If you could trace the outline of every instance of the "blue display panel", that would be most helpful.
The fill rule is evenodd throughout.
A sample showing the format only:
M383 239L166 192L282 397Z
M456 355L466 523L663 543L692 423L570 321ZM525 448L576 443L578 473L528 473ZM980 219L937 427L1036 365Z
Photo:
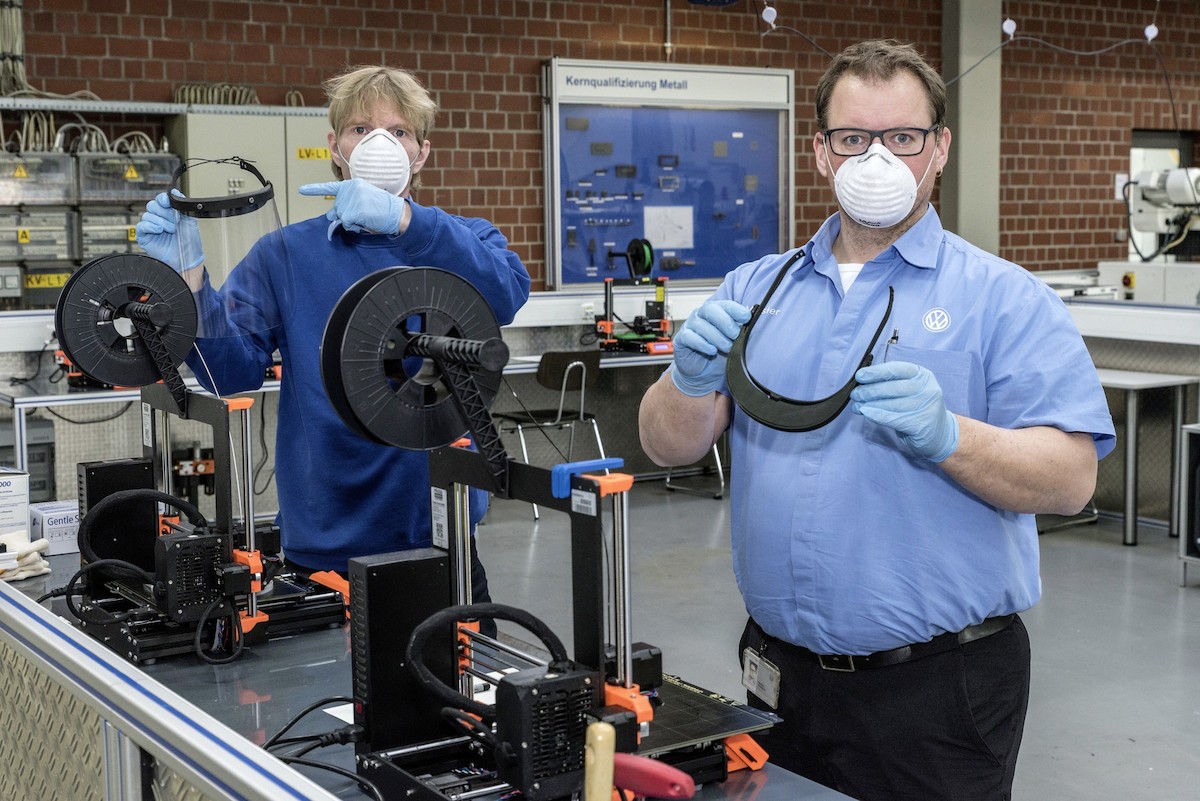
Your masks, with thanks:
M624 253L632 240L647 239L654 250L653 276L716 282L737 265L783 249L781 131L787 130L779 110L622 107L608 105L562 104L558 113L560 240L557 244L561 285L587 285L630 276Z

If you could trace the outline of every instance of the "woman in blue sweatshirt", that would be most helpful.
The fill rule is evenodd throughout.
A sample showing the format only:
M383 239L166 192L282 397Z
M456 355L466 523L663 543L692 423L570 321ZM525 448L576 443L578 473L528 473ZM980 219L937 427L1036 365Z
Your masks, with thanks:
M328 139L336 181L302 186L301 194L334 197L329 214L291 225L259 241L216 290L208 280L195 220L179 216L163 193L150 202L137 229L138 243L146 252L179 270L195 294L203 327L187 362L204 386L220 395L257 390L277 350L283 363L275 460L282 548L288 564L302 571L334 570L344 574L350 558L426 546L431 542L430 501L427 454L370 442L348 429L326 396L320 372L320 343L329 314L346 289L371 272L398 266L439 267L468 280L489 303L500 325L508 324L528 298L530 278L518 255L509 249L506 238L486 219L461 217L432 206L420 206L411 195L430 153L429 133L438 107L426 89L406 70L375 66L353 69L326 82L331 130ZM474 600L488 600L486 580L472 542ZM471 520L473 526L486 512L487 493L472 489Z

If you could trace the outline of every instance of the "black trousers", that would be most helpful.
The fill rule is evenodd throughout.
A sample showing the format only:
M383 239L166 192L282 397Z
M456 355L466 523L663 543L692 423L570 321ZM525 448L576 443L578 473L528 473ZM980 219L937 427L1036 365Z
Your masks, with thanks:
M846 673L825 670L803 649L766 636L752 620L748 622L737 653L751 646L781 671L778 713L785 721L755 737L773 763L862 801L1009 801L1028 702L1030 666L1029 638L1019 616L1001 632L947 651L889 667ZM770 707L749 693L749 705L762 709Z

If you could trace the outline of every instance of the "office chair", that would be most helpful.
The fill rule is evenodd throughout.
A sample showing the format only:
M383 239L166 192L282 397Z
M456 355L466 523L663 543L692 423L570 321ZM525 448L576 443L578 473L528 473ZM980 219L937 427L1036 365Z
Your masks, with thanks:
M700 488L681 485L677 481L672 484L672 476L673 468L668 468L665 481L665 488L670 491L678 491L698 495L705 495L710 496L714 499L722 499L725 489L725 479L722 460L718 443L713 443L712 452L715 462L715 470L720 480L718 488L715 492Z
M571 462L575 438L575 426L579 423L590 424L601 459L606 457L595 415L586 411L586 390L595 384L599 377L601 350L594 349L573 351L549 351L542 353L535 378L539 385L558 392L558 404L556 408L522 409L494 414L500 433L516 432L519 438L523 460L528 464L529 456L525 430L529 428L552 429L570 428L566 460ZM537 504L533 504L534 520L539 519L540 515ZM578 393L578 405L569 400L572 393Z

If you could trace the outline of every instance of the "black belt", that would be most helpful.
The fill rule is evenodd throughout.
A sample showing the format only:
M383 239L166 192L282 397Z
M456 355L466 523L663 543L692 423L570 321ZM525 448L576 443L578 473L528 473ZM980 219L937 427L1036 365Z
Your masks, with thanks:
M948 651L967 643L988 637L1009 627L1016 618L1015 613L986 619L982 623L968 627L958 632L951 632L938 635L928 641L864 655L817 654L807 649L768 637L772 645L777 645L792 649L797 653L816 662L825 670L840 672L848 672L892 666Z

